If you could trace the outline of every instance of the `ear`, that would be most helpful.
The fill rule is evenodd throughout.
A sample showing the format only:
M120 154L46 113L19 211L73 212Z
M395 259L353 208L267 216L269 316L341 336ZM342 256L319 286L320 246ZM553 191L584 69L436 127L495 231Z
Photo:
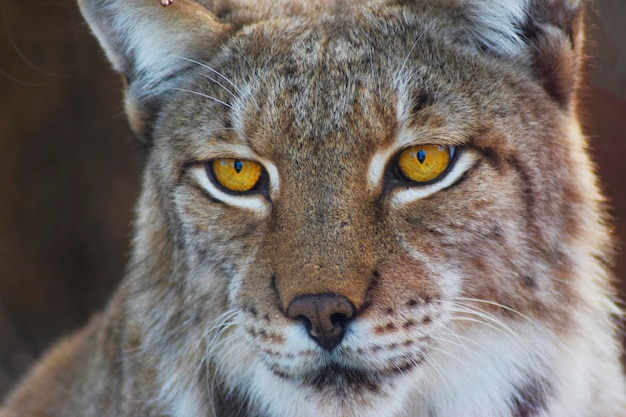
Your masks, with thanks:
M464 3L466 14L471 23L469 33L463 34L479 47L500 55L512 58L521 64L525 61L529 64L534 74L552 98L563 107L570 107L575 100L575 95L579 81L579 75L583 60L582 50L584 41L584 0L469 0Z
M208 9L188 0L178 0L166 7L162 7L157 0L78 0L81 11L116 70L124 75L127 85L125 107L132 129L146 145L148 141L150 122L157 112L164 94L170 86L173 79L194 63L190 60L200 60L213 54L230 30L229 26L221 23L217 19Z

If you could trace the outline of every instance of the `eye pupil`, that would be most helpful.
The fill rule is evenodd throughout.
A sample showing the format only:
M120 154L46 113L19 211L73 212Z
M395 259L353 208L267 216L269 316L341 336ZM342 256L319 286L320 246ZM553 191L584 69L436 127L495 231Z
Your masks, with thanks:
M416 155L418 160L421 163L419 164L423 164L426 158L426 152L423 150L419 150Z
M234 168L237 174L238 174L242 171L243 167L243 162L239 160L236 160L234 163Z

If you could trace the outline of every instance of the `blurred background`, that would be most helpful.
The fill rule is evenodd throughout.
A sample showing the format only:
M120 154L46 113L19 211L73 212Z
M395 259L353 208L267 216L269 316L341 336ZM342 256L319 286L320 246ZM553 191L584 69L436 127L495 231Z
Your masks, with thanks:
M85 323L93 312L101 309L123 274L128 252L128 241L134 201L138 194L141 159L123 114L120 79L111 69L82 19L73 0L0 0L0 401L32 362L55 340ZM599 0L592 3L588 20L591 41L587 52L593 57L583 98L586 128L605 191L610 198L616 234L622 242L626 242L626 0ZM622 295L626 293L626 257L621 245L615 267Z

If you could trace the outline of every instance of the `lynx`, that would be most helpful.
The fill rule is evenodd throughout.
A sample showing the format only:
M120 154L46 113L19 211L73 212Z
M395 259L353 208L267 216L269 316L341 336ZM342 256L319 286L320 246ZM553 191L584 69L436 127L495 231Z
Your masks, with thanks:
M79 0L81 10L115 69L125 76L127 117L147 156L128 273L105 310L84 329L54 347L6 401L3 417L319 417L626 417L626 394L616 327L620 317L608 272L612 249L608 223L577 116L584 36L582 0L205 0L201 2L144 0Z

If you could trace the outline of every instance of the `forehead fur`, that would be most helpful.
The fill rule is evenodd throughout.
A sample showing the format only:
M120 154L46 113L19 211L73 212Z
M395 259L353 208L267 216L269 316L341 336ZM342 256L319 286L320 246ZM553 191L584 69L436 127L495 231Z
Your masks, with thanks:
M521 68L502 58L481 54L472 47L452 43L440 27L452 25L456 16L441 13L424 4L419 12L408 13L402 8L393 7L377 9L359 6L348 14L329 13L260 22L240 30L224 47L221 53L202 64L191 65L188 76L192 79L189 90L204 93L210 98L198 96L181 105L188 107L185 117L201 112L210 129L234 127L245 133L243 140L255 138L254 148L268 152L275 145L307 152L317 149L332 154L337 152L325 140L333 136L346 148L351 140L367 151L390 140L401 124L432 128L436 139L451 144L463 144L484 126L476 121L490 111L514 112L512 103L521 93L510 94L523 84L529 95L542 93ZM241 90L234 94L224 87L226 78ZM188 91L173 96L174 101L190 99ZM302 141L309 142L311 148L301 149Z
M353 6L368 5L372 6L398 3L398 0L322 0L314 2L303 0L201 0L200 3L224 18L234 22L235 21L266 20L271 18L288 17L310 15L315 15L325 11L340 11Z
M223 19L238 26L262 20L299 16L314 16L327 13L338 15L346 15L356 8L365 6L381 10L387 7L401 6L418 10L430 7L436 8L440 14L444 10L454 10L457 18L462 17L465 21L463 27L458 28L467 41L485 45L507 55L514 55L524 44L521 27L523 27L529 7L530 0L424 0L420 1L390 0L325 0L314 2L303 0L260 0L218 0L212 1L202 0L203 4ZM452 31L453 26L446 29ZM578 0L571 3L578 4Z
M354 38L365 35L364 42L376 46L372 40L380 36L392 44L375 51L384 56L399 46L405 54L438 38L440 42L494 57L499 57L518 67L519 71L531 72L544 83L546 90L565 107L569 106L579 64L576 56L580 43L580 2L571 0L551 0L549 4L524 0L331 1L314 2L294 1L204 1L178 0L166 8L160 8L149 0L124 1L80 0L82 10L115 67L126 76L128 83L126 106L133 127L140 138L149 143L151 126L171 88L179 83L180 75L193 66L193 62L214 63L221 50L228 50L248 33L267 38L278 49L279 40L297 42L299 37L315 38L313 30L319 31L328 39L351 33ZM327 48L327 54L338 53L338 57L346 58L345 48L334 51ZM421 32L414 30L418 21L423 21ZM303 60L314 55L301 50ZM346 47L353 48L358 45L351 41ZM394 37L407 42L398 45ZM346 51L356 56L359 50ZM327 45L341 47L340 43Z

